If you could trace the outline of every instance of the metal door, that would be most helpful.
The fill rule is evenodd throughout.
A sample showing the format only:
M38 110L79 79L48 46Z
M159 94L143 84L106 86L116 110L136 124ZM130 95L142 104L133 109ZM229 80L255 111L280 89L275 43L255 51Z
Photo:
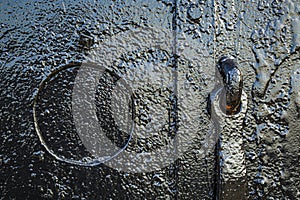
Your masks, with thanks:
M298 0L200 1L189 0L77 1L1 1L0 62L0 102L1 106L0 119L0 199L300 199L299 137L300 79L300 6ZM225 56L242 75L241 108L233 115L219 111L220 91L228 84L220 72Z

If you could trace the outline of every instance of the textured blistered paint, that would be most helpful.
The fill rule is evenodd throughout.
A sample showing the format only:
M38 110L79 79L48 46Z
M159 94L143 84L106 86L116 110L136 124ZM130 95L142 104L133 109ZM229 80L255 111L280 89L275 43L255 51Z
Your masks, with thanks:
M0 57L0 102L1 106L0 119L0 165L1 169L0 183L1 197L6 198L38 199L42 198L59 199L124 199L128 198L133 199L210 199L214 198L215 172L214 168L215 158L214 153L209 151L205 158L200 150L206 134L213 130L212 125L206 112L206 98L213 88L215 64L221 55L234 55L244 76L244 90L248 97L248 110L245 116L244 128L237 133L244 136L249 199L298 199L300 194L299 155L299 117L297 94L297 71L299 67L299 4L298 0L290 1L262 0L254 1L180 1L160 0L155 1L61 1L1 2ZM42 81L52 73L70 64L80 64L91 50L112 36L135 28L148 26L153 27L163 27L171 31L176 29L176 38L177 50L168 55L162 50L140 52L129 53L116 60L120 67L128 68L136 61L142 63L149 59L148 63L156 63L178 69L178 77L188 82L197 96L185 100L200 104L190 114L196 119L191 130L197 129L198 138L191 142L190 151L166 168L147 173L133 174L118 172L103 165L96 167L88 167L66 164L57 160L44 149L39 140L34 127L32 108L34 99ZM169 101L169 91L154 93L145 88L140 99L149 98L146 102L138 101L136 121L145 126L149 121L149 111L162 102L162 107L170 106L173 110L170 115L174 121L162 129L176 128L176 115L183 120L188 119L184 108L174 106L174 101ZM58 142L53 147L61 145L60 143L73 129L69 122L70 118L67 105L60 110L58 104L53 104L48 108L44 103L42 121L46 130L57 130L57 137L47 139ZM53 101L62 102L68 105L69 91L68 87L72 86L72 79L76 72L71 70L57 75L69 74L66 79L67 83L59 78L47 86L49 94L67 94L61 98L47 97ZM69 146L72 150L73 155L64 155L79 159L87 153L70 140ZM182 50L191 55L188 59L179 56ZM149 148L141 138L139 146ZM46 116L56 116L51 120ZM194 49L200 53L193 53ZM111 138L117 142L118 138ZM228 124L228 129L233 128Z

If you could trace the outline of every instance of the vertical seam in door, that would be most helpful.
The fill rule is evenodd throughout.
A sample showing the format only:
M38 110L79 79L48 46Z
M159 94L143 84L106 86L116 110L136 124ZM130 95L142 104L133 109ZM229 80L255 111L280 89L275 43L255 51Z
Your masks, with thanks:
M172 28L173 37L172 48L172 52L173 60L172 67L173 89L172 96L173 94L172 101L172 106L170 120L175 120L173 125L170 125L173 123L169 122L170 127L171 126L175 126L168 130L173 131L174 137L175 135L174 142L174 149L175 153L177 153L178 143L176 135L178 126L177 122L178 118L177 99L178 90L177 86L178 80L178 71L177 50L177 43L178 45L177 36L177 30L178 26L177 22L178 8L178 2L177 0L173 0L173 7ZM178 172L179 164L178 159L173 162L175 163L171 163L168 168L168 174L170 179L173 179L174 183L174 184L171 189L175 189L177 191L172 191L174 195L174 199L178 199ZM169 188L170 190L170 185L169 184Z

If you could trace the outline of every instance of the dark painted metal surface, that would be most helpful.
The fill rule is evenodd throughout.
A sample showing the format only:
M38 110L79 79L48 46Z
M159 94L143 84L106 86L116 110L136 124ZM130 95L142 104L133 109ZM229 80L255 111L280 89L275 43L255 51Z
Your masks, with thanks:
M299 119L300 97L299 93L300 43L300 8L298 0L212 1L163 0L135 1L0 1L0 8L0 156L0 199L214 199L222 191L230 199L232 187L219 189L217 180L219 164L213 148L215 143L209 143L205 153L203 147L209 135L222 134L224 143L232 144L232 139L236 138L238 153L243 153L244 160L234 160L231 166L246 170L246 185L243 178L242 186L246 186L246 199L300 199L299 151L300 135ZM111 70L102 81L98 89L98 118L102 119L108 138L120 147L127 145L128 134L109 134L115 127L105 116L111 114L109 109L105 110L106 89L114 86L113 72L128 78L132 77L141 80L145 77L151 80L151 75L144 76L142 66L157 66L159 71L154 75L173 87L162 89L154 85L138 85L132 113L137 130L150 130L152 137L148 138L142 134L133 136L127 147L132 151L150 151L162 146L164 141L179 135L182 140L189 142L187 151L180 152L181 148L176 149L180 157L162 168L157 166L153 171L137 173L119 171L104 164L93 166L83 166L60 161L50 154L40 141L34 122L33 111L35 96L39 94L38 122L48 144L56 155L85 162L90 156L74 132L75 126L71 113L72 88L79 66L89 58L95 61L98 57L93 54L98 47L105 45L107 54L116 49L111 39L138 29L150 28L161 30L154 34L169 39L170 47L160 48L128 49L125 45L119 48L127 52L114 59L114 65L107 67ZM247 109L243 117L234 120L230 119L212 121L207 111L207 96L214 90L215 72L218 60L223 55L234 55L244 78L243 90L247 96ZM50 79L42 93L38 93L42 82L53 73L58 74ZM189 141L188 134L192 132L197 136ZM187 84L191 93L182 92ZM135 69L131 77L128 69ZM236 176L234 169L229 177ZM159 116L151 121L151 115Z

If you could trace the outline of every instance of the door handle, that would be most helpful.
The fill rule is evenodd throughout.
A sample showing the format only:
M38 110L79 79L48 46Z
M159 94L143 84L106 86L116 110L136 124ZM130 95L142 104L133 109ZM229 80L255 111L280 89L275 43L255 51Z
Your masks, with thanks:
M218 141L216 147L216 170L217 168L216 182L215 199L220 200L225 200L238 199L242 200L247 199L247 187L246 174L245 157L242 132L244 124L244 120L247 108L247 94L242 90L243 84L243 79L241 71L238 68L238 66L233 57L223 57L218 61L216 73L218 77L216 86L214 90L210 95L210 110L211 118L215 131L218 135Z

